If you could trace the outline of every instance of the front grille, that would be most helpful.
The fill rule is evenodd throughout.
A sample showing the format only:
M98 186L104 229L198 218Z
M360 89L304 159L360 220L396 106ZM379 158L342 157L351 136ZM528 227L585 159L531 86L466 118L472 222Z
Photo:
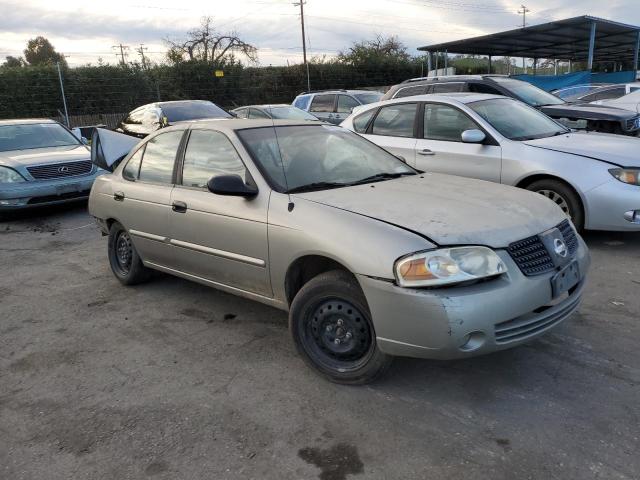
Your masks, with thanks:
M507 249L508 252L523 273L528 276L540 275L554 270L554 263L549 253L537 234L519 241L510 244ZM578 241L576 233L568 220L565 220L555 227L559 229L563 236L571 257L575 254L578 246Z
M94 164L89 160L82 161L50 164L28 167L26 168L34 179L49 179L69 177L89 174L92 170Z
M635 117L637 118L633 118L626 121L626 129L629 131L633 131L637 129L638 122L638 118L640 118L640 117Z
M543 307L535 311L507 321L496 324L494 328L495 341L499 344L503 344L524 339L530 336L551 328L562 321L578 307L581 296L580 290L583 284L579 284L569 291L569 296L561 303L555 306Z

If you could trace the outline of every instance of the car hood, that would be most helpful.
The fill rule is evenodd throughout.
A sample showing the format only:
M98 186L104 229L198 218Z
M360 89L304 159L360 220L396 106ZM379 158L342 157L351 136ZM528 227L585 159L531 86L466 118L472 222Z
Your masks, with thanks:
M556 225L566 218L561 210L552 202L539 194L494 183L448 175L424 173L424 174L357 186L297 194L293 196L375 219L416 233L439 245L484 245L496 248L503 248L513 242L542 232Z
M561 105L551 105L539 107L542 112L552 117L565 117L593 120L601 120L624 121L634 118L639 114L624 109L602 105L586 104L565 104Z
M640 157L637 153L640 149L640 140L634 137L590 132L575 132L567 134L522 142L527 145L538 148L595 159L619 166L628 167L640 167Z
M12 167L22 167L52 163L60 163L90 159L90 153L87 147L83 145L74 145L70 146L62 146L32 149L10 151L0 152L0 164Z

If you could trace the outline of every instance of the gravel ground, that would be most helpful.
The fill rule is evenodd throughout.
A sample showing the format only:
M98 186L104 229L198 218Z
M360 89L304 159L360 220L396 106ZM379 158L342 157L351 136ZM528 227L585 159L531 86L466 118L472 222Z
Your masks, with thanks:
M526 346L480 358L451 362L398 359L384 380L366 387L343 387L324 381L307 368L291 346L283 312L159 273L150 284L123 288L111 274L105 256L107 239L101 236L82 205L13 215L0 226L0 479L270 479L581 479L640 479L640 234L590 233L585 236L594 258L589 283L580 311L552 333Z

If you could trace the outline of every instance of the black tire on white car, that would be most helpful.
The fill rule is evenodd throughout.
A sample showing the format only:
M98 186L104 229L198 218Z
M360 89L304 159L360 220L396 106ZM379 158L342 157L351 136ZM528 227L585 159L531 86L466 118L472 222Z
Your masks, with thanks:
M576 192L567 184L559 180L549 178L536 181L526 187L526 189L543 195L556 203L572 221L578 231L581 232L584 228L584 212L582 203Z

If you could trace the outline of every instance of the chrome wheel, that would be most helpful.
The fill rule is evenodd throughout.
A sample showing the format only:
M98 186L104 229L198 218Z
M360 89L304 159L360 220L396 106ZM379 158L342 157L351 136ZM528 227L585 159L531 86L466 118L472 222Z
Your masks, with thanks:
M543 189L544 190L537 190L536 192L548 198L558 205L567 216L567 217L572 218L571 210L566 199L561 195L555 191Z

